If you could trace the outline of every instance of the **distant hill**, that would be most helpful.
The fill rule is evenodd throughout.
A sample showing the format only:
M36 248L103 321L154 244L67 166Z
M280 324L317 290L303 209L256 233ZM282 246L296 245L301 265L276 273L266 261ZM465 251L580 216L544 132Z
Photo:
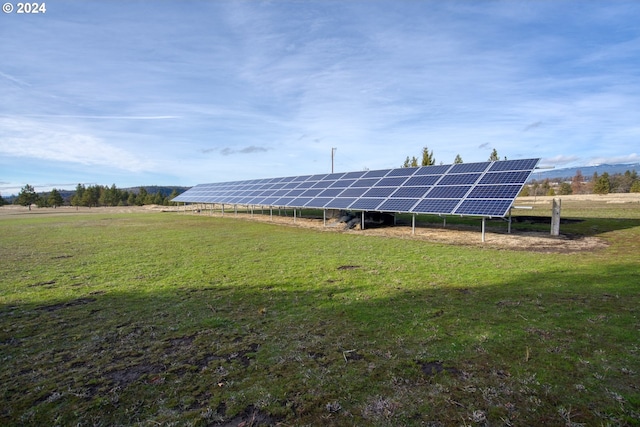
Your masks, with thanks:
M610 175L618 173L623 174L627 171L634 171L640 173L640 163L636 163L632 164L603 164L595 166L585 166L570 168L565 168L534 171L531 177L530 181L534 180L539 181L547 179L554 179L565 178L569 179L576 175L577 171L580 170L583 176L589 178L596 172L600 175L606 172Z

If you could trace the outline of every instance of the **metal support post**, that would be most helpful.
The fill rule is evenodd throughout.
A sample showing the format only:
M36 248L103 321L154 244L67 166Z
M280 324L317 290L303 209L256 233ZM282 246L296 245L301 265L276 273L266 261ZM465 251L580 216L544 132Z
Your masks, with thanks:
M482 241L484 244L485 240L485 222L486 218L484 217L482 217Z

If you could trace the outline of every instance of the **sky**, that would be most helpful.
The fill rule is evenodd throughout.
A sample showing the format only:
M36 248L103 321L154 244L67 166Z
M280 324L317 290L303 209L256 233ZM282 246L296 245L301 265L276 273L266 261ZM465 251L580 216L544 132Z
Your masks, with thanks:
M419 156L426 145L438 164L450 164L459 154L465 163L487 161L494 148L502 159L542 158L541 164L558 168L597 164L640 162L640 2L611 0L368 0L318 1L310 0L232 1L228 0L80 1L47 0L45 13L17 14L17 2L9 1L14 11L0 14L0 196L15 194L27 183L39 191L97 184L124 188L145 185L191 186L206 183L331 172L333 148L335 172L400 167L407 156Z

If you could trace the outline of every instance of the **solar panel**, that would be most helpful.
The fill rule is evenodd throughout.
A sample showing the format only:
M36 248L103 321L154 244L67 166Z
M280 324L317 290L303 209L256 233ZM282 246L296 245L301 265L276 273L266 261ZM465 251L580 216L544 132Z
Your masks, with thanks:
M520 159L516 160L417 167L340 173L309 175L205 184L197 185L172 200L176 202L199 203L240 204L247 205L345 209L390 212L483 216L505 216L538 163L540 159Z

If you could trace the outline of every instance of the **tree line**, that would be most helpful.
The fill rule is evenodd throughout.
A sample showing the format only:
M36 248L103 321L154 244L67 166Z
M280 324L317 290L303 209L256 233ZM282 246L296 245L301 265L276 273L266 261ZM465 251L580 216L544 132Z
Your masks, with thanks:
M407 156L402 166L403 168L425 166L431 166L437 164L432 150L429 150L426 145L422 150L420 162L416 156L411 157ZM496 149L493 149L489 157L488 161L499 161L500 159ZM459 164L463 163L462 157L458 153L454 160L453 164ZM506 156L503 160L507 160Z
M13 200L14 204L30 207L34 204L39 207L56 207L65 205L91 207L112 206L139 206L152 204L169 206L176 204L169 201L181 194L175 187L168 196L160 190L153 192L148 191L146 187L139 187L138 191L119 189L114 184L110 187L102 185L90 185L78 184L74 192L65 199L60 190L54 188L49 192L37 193L32 185L26 184ZM9 203L0 196L0 205Z
M640 193L640 178L636 170L628 170L624 173L620 173L610 174L606 172L599 174L596 172L589 178L582 175L582 173L579 169L574 176L570 178L555 180L546 179L542 181L538 181L534 180L530 186L524 187L521 195L525 196L544 195L552 196L559 195L584 194L634 193Z

